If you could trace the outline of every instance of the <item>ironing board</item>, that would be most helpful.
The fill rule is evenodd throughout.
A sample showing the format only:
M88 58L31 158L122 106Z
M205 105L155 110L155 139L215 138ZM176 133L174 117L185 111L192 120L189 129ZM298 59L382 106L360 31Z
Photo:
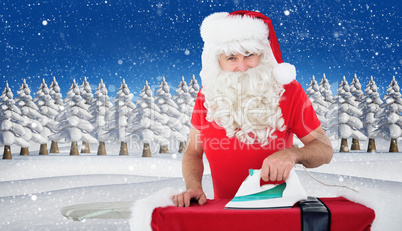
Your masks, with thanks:
M273 231L293 230L298 231L302 230L302 224L301 211L298 204L290 208L270 209L256 209L252 210L242 209L225 209L225 204L230 200L208 200L206 204L202 206L194 204L187 208L168 207L155 209L152 216L152 227L153 231L174 231L189 230L194 231L217 230L243 230L264 231L268 230ZM336 197L334 198L320 198L330 212L330 220L329 225L331 231L369 231L375 216L374 211L366 206L352 202L342 197ZM314 230L328 230L324 227L323 229L316 226Z

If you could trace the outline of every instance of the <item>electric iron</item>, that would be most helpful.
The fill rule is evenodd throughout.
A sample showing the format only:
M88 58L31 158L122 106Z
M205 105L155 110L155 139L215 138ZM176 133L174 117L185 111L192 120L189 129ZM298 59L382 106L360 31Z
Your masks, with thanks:
M306 192L305 192L294 169L291 170L288 179L284 183L275 185L273 184L268 184L260 186L261 170L249 169L249 175L243 182L239 188L234 198L230 202L226 204L225 208L233 209L240 208L246 209L261 208L269 208L292 207L297 202L307 198Z

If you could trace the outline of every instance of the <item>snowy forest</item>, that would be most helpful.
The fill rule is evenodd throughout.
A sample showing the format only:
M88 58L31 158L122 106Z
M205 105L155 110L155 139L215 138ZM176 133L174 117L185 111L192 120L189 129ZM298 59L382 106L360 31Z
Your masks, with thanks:
M31 97L31 90L24 79L15 98L7 82L0 99L1 105L0 119L1 123L0 138L0 143L4 148L3 159L12 159L11 146L15 145L21 147L20 155L29 155L30 142L40 143L39 155L45 155L49 153L58 153L58 143L71 142L70 155L79 155L78 142L82 142L81 153L90 153L89 143L99 143L97 155L106 155L105 142L121 142L120 155L129 155L127 143L132 142L143 145L143 157L151 156L150 145L157 144L160 148L160 153L169 153L169 146L177 145L180 153L184 151L188 134L190 129L190 120L195 98L200 88L194 76L188 84L183 77L173 95L171 94L169 85L163 78L154 96L151 88L146 81L137 101L132 100L134 96L123 79L118 91L112 100L108 95L108 91L105 85L101 80L94 94L86 77L80 87L74 79L64 100L58 83L55 77L49 86L42 80L35 97ZM47 142L51 143L50 151L47 148Z
M21 148L20 155L29 155L29 149L31 141L40 144L39 155L47 155L51 153L58 153L58 142L71 143L70 155L79 155L79 153L90 153L89 143L98 143L97 155L107 155L105 145L109 143L120 143L120 155L129 155L128 142L142 147L142 157L151 157L151 145L157 146L160 153L169 153L170 148L180 153L184 152L187 138L190 128L190 120L194 102L200 87L194 75L188 84L183 77L172 95L169 85L164 77L154 92L146 81L136 101L133 103L133 95L124 80L115 95L111 98L105 85L101 79L96 90L92 89L86 77L80 87L74 79L64 99L55 77L48 87L44 79L36 92L35 97L31 97L31 90L24 79L15 98L7 82L0 98L1 107L0 118L1 125L0 136L0 143L4 148L3 159L12 159L11 146L15 145ZM390 142L389 152L398 152L397 140L402 136L402 99L399 86L394 77L390 83L385 94L381 97L377 91L378 88L372 76L364 90L356 74L349 84L344 76L334 96L331 90L331 86L324 74L319 83L313 75L306 91L318 116L323 128L331 140L341 140L340 152L349 152L348 139L352 138L350 150L357 150L366 149L360 146L359 141L368 140L367 152L376 152L375 139L384 139ZM82 142L81 152L78 149L78 142ZM49 152L46 144L51 143Z
M341 143L339 152L348 152L349 150L347 139L352 138L351 150L360 150L359 140L360 141L369 139L367 152L376 152L375 139L384 139L390 141L390 145L389 152L398 152L397 140L401 137L402 131L402 102L400 88L394 76L389 84L385 94L381 97L378 92L378 88L372 76L366 86L363 90L356 73L349 85L344 75L337 90L337 94L333 96L327 79L325 73L318 84L313 76L307 89L307 93L318 116L324 130L331 140L341 139Z

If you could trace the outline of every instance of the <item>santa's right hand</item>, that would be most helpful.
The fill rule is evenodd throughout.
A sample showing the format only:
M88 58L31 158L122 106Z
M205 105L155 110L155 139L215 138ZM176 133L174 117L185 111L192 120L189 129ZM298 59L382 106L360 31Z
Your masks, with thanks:
M189 189L179 194L172 196L172 200L175 206L178 207L189 207L191 203L192 200L196 201L199 205L203 205L206 203L207 199L205 193L200 189Z

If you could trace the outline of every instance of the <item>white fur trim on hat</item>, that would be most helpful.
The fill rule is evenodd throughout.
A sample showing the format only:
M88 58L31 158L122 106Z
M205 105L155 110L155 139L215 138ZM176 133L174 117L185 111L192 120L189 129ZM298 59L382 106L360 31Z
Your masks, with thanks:
M296 71L295 66L288 63L281 63L277 65L276 65L273 70L273 75L274 73L275 78L279 84L283 85L288 84L294 80L296 76Z
M215 43L219 44L234 41L250 40L251 39L264 40L268 39L268 27L263 21L259 19L246 16L234 15L236 16L227 16L230 14L226 12L222 12L220 13L215 13L205 18L201 26L201 36L204 42L209 43Z

